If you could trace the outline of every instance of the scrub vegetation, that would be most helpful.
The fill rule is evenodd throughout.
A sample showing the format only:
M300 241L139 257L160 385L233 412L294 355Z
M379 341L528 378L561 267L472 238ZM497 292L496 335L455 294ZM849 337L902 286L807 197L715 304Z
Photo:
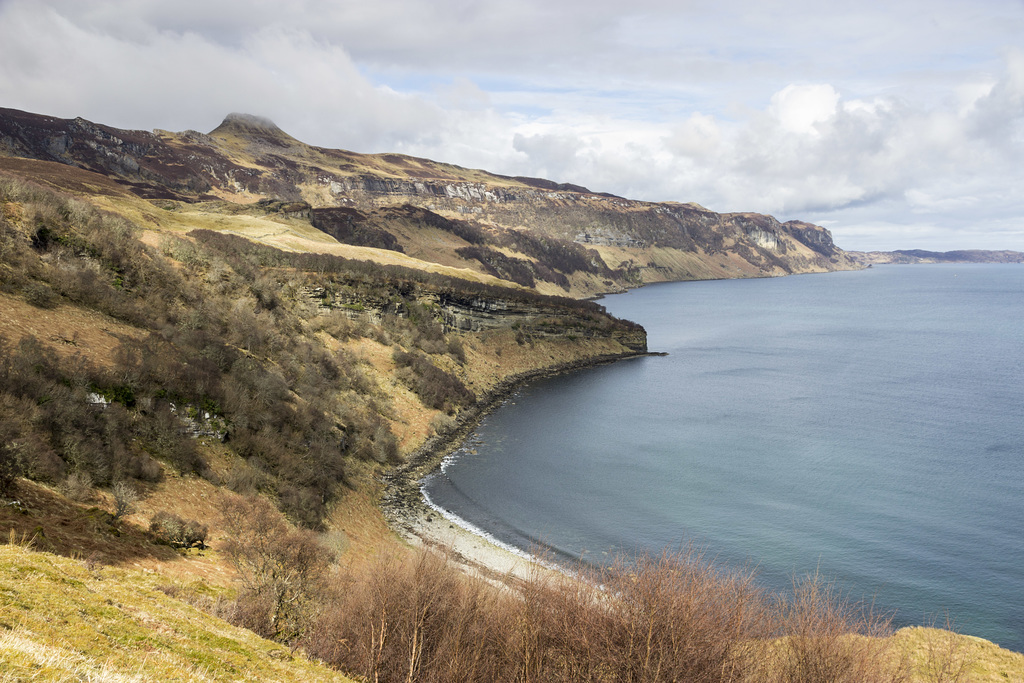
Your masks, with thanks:
M984 680L990 671L1020 678L1024 666L1014 655L984 669L975 644L943 630L890 634L887 620L849 603L819 577L798 581L789 598L764 593L750 573L729 571L688 550L560 575L541 569L529 580L477 578L464 573L442 553L410 550L385 528L379 509L381 478L432 437L453 431L496 387L522 373L636 352L643 347L642 327L610 317L599 304L480 282L479 274L449 266L445 274L257 243L226 230L198 229L183 218L185 200L127 198L111 180L35 161L54 181L50 187L0 172L0 528L15 541L0 547L0 680L346 680L338 671L376 681L815 681ZM617 279L587 247L514 230L485 235L479 226L409 209L391 211L472 246L464 257L510 280L569 292L572 275ZM343 210L316 219L342 237L401 255L379 226ZM282 203L282 221L299 221L304 206ZM54 188L74 176L79 197Z
M388 384L351 351L352 343L365 338L392 349L396 380L409 387L426 410L453 415L474 403L461 336L444 330L437 310L420 301L441 296L495 297L556 310L596 330L637 327L608 317L597 304L509 290L395 266L383 266L324 254L290 253L230 235L198 229L182 237L165 234L158 250L145 246L135 225L66 195L12 178L1 178L0 289L40 309L85 308L130 326L134 334L110 335L104 364L92 350L78 346L73 331L54 339L0 337L0 402L3 406L3 452L0 487L7 487L19 473L55 484L91 481L94 486L124 490L123 480L156 481L161 475L161 462L180 474L197 474L241 492L258 491L271 496L291 520L309 528L320 529L329 504L352 483L348 472L368 464L394 465L402 458L392 427L397 418ZM200 453L195 436L221 437L244 462L220 480Z
M309 531L289 529L266 501L236 497L226 507L224 524L240 536L223 551L243 577L239 589L227 589L201 580L169 581L156 573L128 570L32 550L28 541L0 543L0 681L125 680L348 680L340 671L366 681L737 681L764 682L904 681L929 682L1021 680L1024 657L946 630L914 628L891 634L887 621L850 602L816 576L796 583L792 597L773 596L757 588L750 573L726 571L690 550L620 562L602 570L582 568L575 577L540 570L526 580L499 585L467 575L439 552L381 552L374 561L356 566L341 562Z

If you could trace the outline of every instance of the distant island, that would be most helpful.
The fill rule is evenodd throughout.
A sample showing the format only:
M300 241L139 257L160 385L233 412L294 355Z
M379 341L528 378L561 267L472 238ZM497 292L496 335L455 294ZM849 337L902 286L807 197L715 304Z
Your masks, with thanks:
M916 249L910 250L880 251L863 252L847 251L847 256L855 262L866 266L877 264L909 264L932 263L1024 263L1024 252L1001 250L958 250L943 252L938 252Z

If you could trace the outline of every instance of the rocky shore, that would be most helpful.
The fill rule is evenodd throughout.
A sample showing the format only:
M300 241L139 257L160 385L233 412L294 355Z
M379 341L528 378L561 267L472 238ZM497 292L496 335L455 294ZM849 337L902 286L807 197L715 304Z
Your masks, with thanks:
M525 578L533 571L544 570L539 565L468 530L442 515L425 501L420 488L421 480L440 466L443 459L458 449L485 416L499 406L524 384L530 381L588 367L602 365L636 357L664 355L653 351L599 356L519 374L502 381L470 408L462 412L453 428L444 433L432 436L410 456L406 463L387 472L381 477L385 489L379 504L390 527L410 544L446 552L452 560L470 572L490 579Z

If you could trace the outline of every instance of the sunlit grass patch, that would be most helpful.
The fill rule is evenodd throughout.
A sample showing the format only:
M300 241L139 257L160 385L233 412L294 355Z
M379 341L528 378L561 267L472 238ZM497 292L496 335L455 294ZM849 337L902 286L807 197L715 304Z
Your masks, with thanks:
M908 627L900 630L891 638L895 645L906 651L914 681L941 681L945 683L1005 681L1024 682L1024 654L1004 649L989 641L974 636L962 635L946 629L919 627Z
M347 680L343 676L263 639L173 598L156 588L164 581L159 575L105 567L90 569L82 562L35 551L18 543L0 545L0 671L0 681L30 680L151 681L180 680L297 680L308 681Z

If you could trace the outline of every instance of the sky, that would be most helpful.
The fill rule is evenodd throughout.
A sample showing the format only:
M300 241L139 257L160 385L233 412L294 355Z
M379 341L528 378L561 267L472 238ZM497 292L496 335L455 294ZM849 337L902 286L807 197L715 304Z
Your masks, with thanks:
M640 200L694 202L718 212L752 211L824 225L845 250L1024 249L1024 0L627 0L175 0L0 0L0 106L126 128L211 131L230 111L261 115L307 144L365 152L399 152L504 174L541 177Z

